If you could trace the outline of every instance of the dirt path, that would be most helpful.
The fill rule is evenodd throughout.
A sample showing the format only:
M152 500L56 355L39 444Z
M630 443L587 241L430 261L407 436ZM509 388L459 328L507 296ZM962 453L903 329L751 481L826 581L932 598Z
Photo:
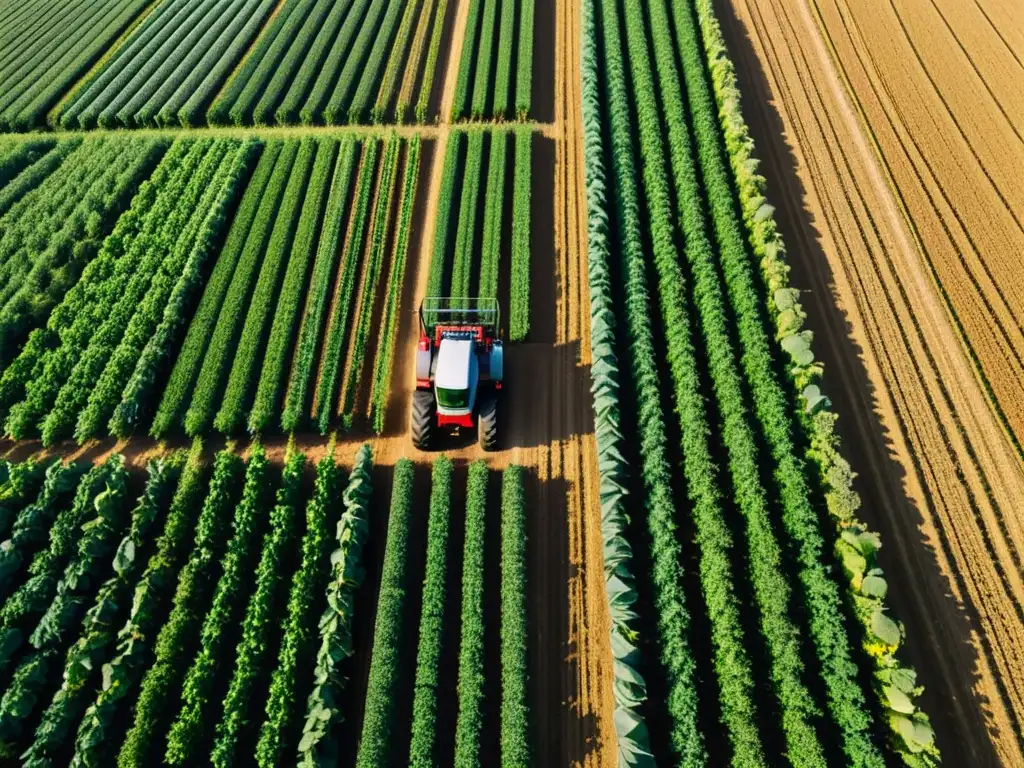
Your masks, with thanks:
M907 226L904 203L918 225L917 209L892 191L904 192L901 173L877 161L873 136L862 129L859 109L818 30L812 9L805 4L735 0L721 3L723 23L745 95L744 108L758 145L791 254L795 285L814 289L806 302L827 372L826 385L836 404L847 453L859 475L864 517L884 536L883 562L894 586L889 598L909 627L908 655L928 689L926 700L948 765L1021 764L1024 690L1019 678L1024 665L1021 562L1024 534L1017 512L1024 495L1024 471L965 350L917 240L921 229ZM995 258L1007 252L998 248L986 253Z

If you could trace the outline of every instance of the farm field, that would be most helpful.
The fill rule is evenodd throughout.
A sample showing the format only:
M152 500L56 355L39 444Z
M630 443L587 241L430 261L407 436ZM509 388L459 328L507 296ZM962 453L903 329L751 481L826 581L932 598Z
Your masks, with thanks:
M811 325L837 342L822 349L851 462L858 470L865 517L889 543L881 558L888 571L908 587L891 598L898 613L919 630L908 655L924 674L925 700L946 759L954 764L1015 765L1024 761L1020 675L1022 531L1018 513L1024 489L1019 442L1021 379L1012 362L1020 350L1019 312L1012 304L1021 234L1013 213L1020 210L1019 147L1021 70L1017 10L1007 4L980 2L955 12L949 3L884 4L872 14L850 3L814 2L804 9L779 3L718 3L739 68L741 88L784 232L793 245L795 279L814 289L807 307Z
M0 746L4 760L32 765L304 765L855 766L1015 763L1021 579L1011 501L1024 484L1007 393L956 303L999 283L1003 302L973 317L1014 349L1011 275L995 262L1009 234L958 267L915 228L913 196L874 135L821 0L797 8L707 0L339 0L157 0L139 8L126 0L97 22L94 48L73 47L74 72L59 82L40 58L45 98L0 125L0 429ZM469 351L467 399L444 402L440 357L424 363L418 306L434 296L498 300L497 343L476 369L470 327L447 329L446 350ZM0 1L0 17L31 25L0 34L0 68L39 44L65 56L44 30L85 12L71 1L30 0L23 12ZM1012 219L1011 175L987 171L994 152L960 113L947 63L927 55L942 105ZM417 422L427 383L437 384L440 450L421 452ZM497 451L450 409L467 402L484 436L483 400L498 404ZM987 104L1016 132L1015 91L990 84ZM998 53L968 65L986 83L1009 64ZM957 42L982 44L992 36L946 26ZM907 122L892 133L924 142L925 124ZM976 2L993 31L1006 9ZM917 101L879 101L913 113ZM853 9L834 6L848 30Z

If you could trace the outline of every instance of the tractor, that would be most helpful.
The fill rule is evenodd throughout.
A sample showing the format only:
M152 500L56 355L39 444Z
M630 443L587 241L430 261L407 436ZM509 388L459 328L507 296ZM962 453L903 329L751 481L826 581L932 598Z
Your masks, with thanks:
M424 299L419 308L420 335L416 355L416 389L413 396L411 420L412 441L415 447L425 451L435 444L435 431L477 428L478 442L483 451L496 451L499 436L498 399L502 386L503 364L503 342L497 337L499 326L499 304L494 298L467 299L434 297Z

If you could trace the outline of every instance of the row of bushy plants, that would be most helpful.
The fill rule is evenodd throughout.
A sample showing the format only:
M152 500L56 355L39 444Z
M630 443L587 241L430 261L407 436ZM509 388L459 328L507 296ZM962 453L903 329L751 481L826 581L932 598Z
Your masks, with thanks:
M298 149L298 142L285 142L283 147L269 146L267 151L274 160L267 186L260 199L258 209L245 237L242 249L222 302L218 305L216 322L211 331L201 328L196 332L211 334L202 354L196 349L195 362L202 361L184 418L185 433L191 436L202 434L210 428L223 393L242 331L243 323L265 247L277 220L278 210L290 178ZM197 315L196 324L206 325L210 320L207 315ZM236 227L245 228L242 220L236 218ZM219 283L206 289L210 291L220 290ZM185 365L194 358L188 356L180 364ZM196 341L197 347L202 346L202 341Z
M448 252L453 236L453 227L457 230L458 222L452 222L452 215L459 176L461 147L465 138L465 131L453 131L448 135L443 164L442 178L438 196L437 211L426 295L430 297L443 296L449 282L446 278L449 267Z
M316 399L315 420L322 434L326 434L334 417L339 381L341 377L345 350L354 311L353 302L357 279L362 266L370 209L377 172L377 159L380 147L380 141L372 137L363 143L363 155L359 172L348 235L342 255L340 265L341 273L329 323L327 329Z
M651 318L657 316L648 282L648 268L642 233L644 215L640 200L640 187L634 152L634 130L630 114L630 95L625 48L621 39L622 19L618 4L611 0L602 0L603 62L606 90L609 142L619 263L618 272L623 291L629 368L633 374L633 411L639 442L640 471L652 563L651 578L661 661L668 691L669 740L677 761L682 766L703 766L707 760L704 737L698 725L699 704L695 688L695 663L689 641L690 614L682 587L682 554L677 535L677 507L674 496L667 433L658 366L658 349L651 326Z
M369 445L363 445L356 454L352 471L342 497L343 510L335 528L335 547L330 555L330 573L325 592L326 605L319 621L319 644L313 674L313 686L307 701L303 734L298 746L298 764L305 768L334 763L338 760L337 740L332 737L332 730L342 718L343 692L346 679L341 670L342 662L353 654L353 625L355 613L354 595L365 575L361 560L369 526L369 505L372 492L371 476L372 452Z
M461 182L462 186L458 214L458 224L452 261L450 294L455 297L470 297L472 288L471 283L472 273L476 255L475 240L476 220L479 206L477 200L481 185L482 167L484 160L484 145L485 133L481 131L472 131L468 134L467 151Z
M526 768L530 765L529 724L526 686L528 677L527 656L528 637L526 599L527 576L526 553L526 507L524 495L523 467L512 465L503 471L501 507L501 662L502 674L501 697L501 764L510 768Z
M429 106L432 93L435 73L440 52L440 46L446 18L448 0L430 0L430 6L436 5L436 10L434 14L424 71L419 93L415 107L415 113L416 121L420 123L427 122ZM421 20L422 26L430 22L429 16L425 15ZM411 81L409 88L411 101L411 91L414 86ZM402 108L402 103L400 99L398 110Z
M524 340L528 334L530 322L530 279L532 183L532 132L520 129L515 136L515 151L513 185L512 228L509 324L509 336L512 341Z
M176 427L184 426L185 410L191 399L211 347L211 341L237 265L244 250L269 184L282 144L281 140L273 140L264 147L257 166L234 217L224 245L213 267L164 390L149 432L154 437L162 437Z
M294 431L308 415L311 384L324 332L324 321L339 255L344 236L345 213L348 207L354 168L358 159L360 143L347 137L342 142L334 172L325 211L323 226L318 244L304 312L295 351L281 423L285 431Z
M497 297L501 256L502 227L504 215L505 173L508 143L508 133L501 131L494 131L491 135L484 213L479 273L478 295L482 297Z
M284 565L299 539L299 512L302 494L302 477L306 463L305 455L294 451L287 459L269 521L269 529L263 537L260 559L255 574L255 588L247 604L229 683L221 705L209 760L216 768L224 768L238 764L240 742L251 722L254 697L258 695L257 685L269 671L272 656L275 625L274 619L280 612L286 578Z
M253 446L246 468L243 492L233 514L232 534L227 544L211 604L200 629L198 650L181 683L181 706L169 730L164 758L169 765L190 765L201 759L200 749L210 732L209 719L213 712L218 671L228 657L227 639L241 617L241 610L252 581L247 577L251 570L254 552L270 499L271 477L270 463L262 446L258 443Z
M417 46L410 54L409 47L417 20L425 3L420 0L414 0L405 4L393 45L388 56L385 69L370 116L373 122L379 123L384 120L399 88L399 78L404 72L403 85L411 69L414 74L418 71L418 58L422 52L425 36L426 24L420 25L424 33L416 35ZM398 122L403 122L406 107L397 117ZM407 64L407 53L409 57Z
M398 28L400 18L405 17L411 18L414 2L403 3L389 2L384 16L377 33L347 110L348 123L354 123L377 118L374 106L381 86L382 71L389 60L395 57L401 58L404 52L401 45L397 44L394 38Z
M277 303L253 405L248 417L249 433L258 433L266 428L281 408L280 393L285 383L285 370L293 347L296 322L309 277L309 265L317 244L327 190L335 160L337 142L331 138L318 141L315 160L305 193L305 197Z
M449 534L451 519L451 490L453 467L451 460L443 456L433 462L427 529L425 574L423 586L412 708L412 716L409 764L412 768L428 768L437 764L434 755L437 735L438 691L441 682L440 663L445 623Z
M68 744L99 681L100 672L129 613L132 591L144 561L143 550L150 545L154 529L163 517L182 471L185 455L182 451L149 461L145 489L132 511L129 530L117 546L112 562L99 560L99 553L90 547L88 551L88 566L68 584L70 589L84 594L92 580L101 574L104 562L110 564L114 574L100 585L76 636L65 655L61 685L42 714L30 745L21 756L24 765L34 768L48 768ZM50 641L51 628L64 629L66 611L54 608L56 600L50 611L60 610L54 625L48 624L49 612L31 639L35 646ZM78 598L73 604L78 608L84 607L84 599Z
M243 470L243 461L229 449L215 455L210 483L196 524L194 542L189 558L177 575L177 582L170 613L160 629L153 647L153 659L142 679L132 722L119 751L117 762L120 767L145 765L151 761L162 744L181 694L181 684L191 662L199 640L204 617L212 595L211 588L216 581L217 568L231 519L231 511L238 501L238 488Z
M861 501L852 486L853 472L841 453L834 427L837 418L820 388L821 365L814 360L803 325L805 315L798 301L798 292L790 286L785 244L766 198L766 179L758 173L754 145L741 111L739 86L714 10L706 0L694 0L705 56L718 110L718 118L730 163L749 244L759 263L770 317L789 360L789 380L803 405L799 419L810 440L805 456L816 468L825 492L826 506L839 531L834 548L849 579L855 611L864 628L864 648L875 662L874 678L894 746L907 765L935 766L940 758L929 719L915 700L923 690L916 684L916 672L899 660L896 653L904 634L901 626L887 614L885 599L888 588L876 558L880 540L855 516Z
M399 306L404 282L411 229L411 221L418 185L421 142L420 137L413 137L408 143L394 247L385 292L383 317L381 321L382 332L379 338L373 376L369 415L374 430L378 435L383 432L387 405L392 383L391 377L396 348L396 336L399 320Z
M356 391L364 366L370 368L365 359L372 326L380 321L373 315L391 222L390 215L396 182L398 161L402 142L397 134L392 134L387 141L382 162L372 223L369 250L362 280L357 315L350 342L349 363L342 389L338 411L346 428L352 425L356 404Z
M458 710L456 724L454 765L458 768L478 768L483 764L480 756L483 721L483 707L485 676L484 641L485 632L484 609L485 535L489 470L483 460L470 464L466 496L460 623L461 628L458 669Z
M101 666L102 685L82 716L74 742L74 751L70 764L79 768L94 768L111 765L116 745L111 742L121 730L118 726L119 717L127 717L128 700L151 660L155 638L166 617L175 579L188 553L189 542L194 539L198 511L206 494L206 467L202 459L202 444L194 441L169 509L163 531L156 543L156 549L134 587L129 617L117 632L117 643L112 656Z
M413 502L414 465L409 459L399 459L394 468L387 534L377 606L372 655L366 694L362 731L356 758L356 768L370 768L389 764L394 737L393 728L398 686L404 667L401 656L404 630L404 612L408 588L409 529Z
M253 374L266 348L275 301L280 289L282 267L291 249L310 172L316 151L315 139L308 137L301 141L262 261L233 358L220 409L214 419L214 426L223 433L232 433L244 424L257 379Z

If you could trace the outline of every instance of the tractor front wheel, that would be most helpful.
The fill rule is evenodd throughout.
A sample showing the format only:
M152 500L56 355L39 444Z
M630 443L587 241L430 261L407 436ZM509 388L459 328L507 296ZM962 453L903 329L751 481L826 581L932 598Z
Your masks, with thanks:
M433 392L428 390L415 390L413 399L411 421L412 442L415 447L421 450L429 450L431 446L434 428L436 421L436 403Z
M498 440L498 399L496 393L490 392L485 394L481 392L478 421L478 440L480 448L484 451L492 451L497 450Z

